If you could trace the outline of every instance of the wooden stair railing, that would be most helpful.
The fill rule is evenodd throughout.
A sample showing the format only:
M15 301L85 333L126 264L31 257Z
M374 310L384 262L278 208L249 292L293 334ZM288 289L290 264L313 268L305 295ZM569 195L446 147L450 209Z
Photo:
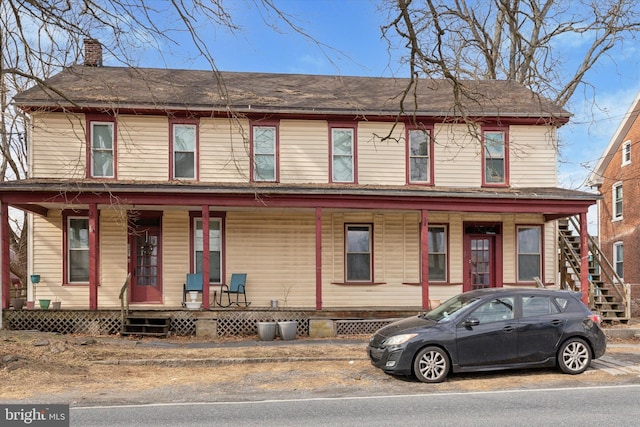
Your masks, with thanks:
M604 321L618 321L626 323L630 318L630 287L617 274L615 270L590 234L588 238L589 262L589 307L600 314ZM580 290L579 282L581 268L580 239L573 234L573 230L579 230L579 222L574 218L569 218L569 221L559 222L560 270L560 286L565 289Z

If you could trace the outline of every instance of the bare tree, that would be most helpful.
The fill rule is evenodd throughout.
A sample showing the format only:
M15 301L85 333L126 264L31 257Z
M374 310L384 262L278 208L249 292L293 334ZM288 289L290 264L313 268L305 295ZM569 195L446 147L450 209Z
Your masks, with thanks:
M27 117L11 105L11 99L16 93L34 85L39 85L64 98L54 87L47 87L46 79L62 69L79 61L85 39L99 39L110 64L137 67L144 52L152 51L167 63L174 49L193 51L194 59L203 59L210 65L212 72L217 73L215 60L208 47L216 31L238 31L224 0L175 0L167 1L145 0L82 0L78 1L60 0L0 0L0 129L2 161L0 165L0 180L24 179L28 177ZM10 270L26 283L26 225L24 213L12 212L10 245L14 256ZM247 3L271 12L270 16L304 36L309 37L269 0L247 0ZM220 92L225 90L221 79L217 79Z
M640 5L634 0L484 0L386 0L391 22L382 28L383 35L390 40L400 37L400 43L408 49L406 57L414 84L417 77L442 78L450 81L457 95L464 93L464 79L503 79L516 81L562 106L566 105L580 86L588 84L587 74L611 49L635 38L640 26ZM570 62L569 57L579 59Z

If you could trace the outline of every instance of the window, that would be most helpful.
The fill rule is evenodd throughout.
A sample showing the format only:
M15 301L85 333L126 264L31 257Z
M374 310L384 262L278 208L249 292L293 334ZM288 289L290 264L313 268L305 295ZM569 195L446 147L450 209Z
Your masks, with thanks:
M507 297L505 298L497 298L485 303L472 313L472 317L476 318L483 324L501 321L510 320L514 318L514 297Z
M537 226L518 226L517 231L518 281L533 281L535 277L541 277L541 260L542 256L541 227Z
M85 283L89 281L89 221L88 217L66 217L66 259L67 283Z
M210 264L209 283L222 283L222 218L210 218L209 223L209 260ZM193 256L195 273L202 273L203 267L203 249L204 245L203 238L203 225L202 218L193 218L194 242L194 252Z
M431 131L428 129L409 129L407 138L408 144L408 157L409 167L408 182L414 184L427 184L432 182L432 156Z
M613 185L612 189L613 205L613 215L612 219L615 220L622 219L623 215L623 192L622 183L619 182Z
M348 225L346 228L346 282L372 282L372 225Z
M277 126L252 126L253 179L255 181L264 181L275 182L278 180L277 173L277 162L278 130Z
M429 253L428 257L429 269L429 281L438 282L447 282L447 230L445 226L428 226L428 247Z
M91 121L90 124L90 177L94 177L111 178L115 177L114 158L115 160L115 126L113 122L107 122Z
M559 314L561 312L558 308L548 296L527 296L522 299L522 318Z
M196 124L188 124L172 123L172 179L183 179L192 180L197 179L197 155L198 137L197 133L198 129Z
M620 278L624 278L624 269L623 246L623 242L616 242L613 246L613 259L615 271Z
M507 184L506 167L507 169L507 136L505 131L485 130L483 133L483 141L484 145L483 149L484 175L484 180L483 184L488 185L502 185Z
M622 167L631 163L631 141L626 141L622 146Z
M331 182L352 183L356 182L355 175L355 128L340 128L336 127L331 129Z

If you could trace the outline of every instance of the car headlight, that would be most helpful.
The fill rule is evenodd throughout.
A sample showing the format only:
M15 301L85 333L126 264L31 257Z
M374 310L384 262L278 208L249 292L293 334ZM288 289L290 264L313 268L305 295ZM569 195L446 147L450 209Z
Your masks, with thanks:
M383 345L388 346L394 346L403 344L418 335L418 334L413 333L415 334L404 334L393 336L389 338L384 341Z

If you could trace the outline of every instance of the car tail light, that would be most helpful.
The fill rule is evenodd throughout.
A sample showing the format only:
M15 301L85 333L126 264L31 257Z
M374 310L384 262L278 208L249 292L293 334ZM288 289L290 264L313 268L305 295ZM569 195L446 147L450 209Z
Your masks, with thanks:
M595 324L600 325L601 321L601 316L598 314L593 314L593 313L591 314L587 317L595 323Z

